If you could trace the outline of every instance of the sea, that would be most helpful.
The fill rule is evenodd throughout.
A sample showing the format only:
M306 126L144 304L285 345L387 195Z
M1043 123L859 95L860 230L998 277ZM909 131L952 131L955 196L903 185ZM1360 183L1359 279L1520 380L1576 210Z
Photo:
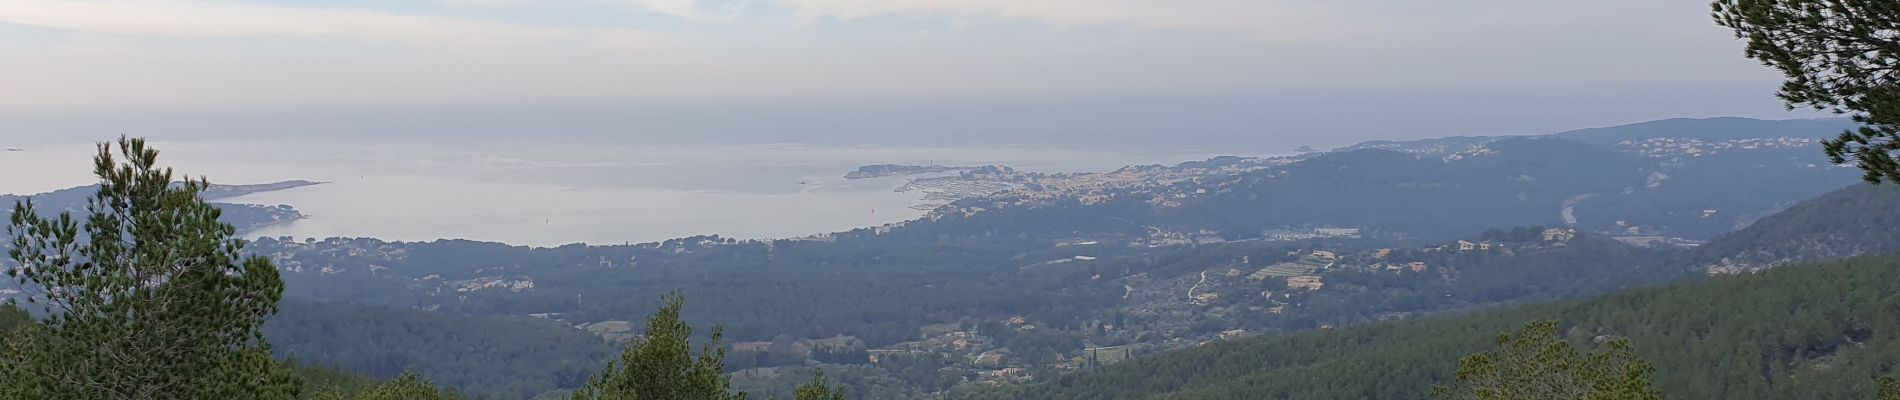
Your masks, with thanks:
M398 241L463 239L533 246L642 243L709 233L743 239L792 238L906 221L922 216L923 193L893 190L915 176L848 180L843 175L866 163L969 166L999 164L1037 172L1103 172L1129 165L1171 164L1221 155L1271 155L1286 149L1102 148L1049 144L958 146L857 145L781 143L639 144L597 140L502 139L434 140L362 137L170 140L156 140L162 165L173 167L180 177L207 177L212 183L243 184L296 180L321 181L325 184L218 200L222 202L293 206L306 215L304 219L244 232L244 236L305 238L368 237ZM0 181L0 193L33 194L93 183L91 160L95 143L41 143L0 152Z

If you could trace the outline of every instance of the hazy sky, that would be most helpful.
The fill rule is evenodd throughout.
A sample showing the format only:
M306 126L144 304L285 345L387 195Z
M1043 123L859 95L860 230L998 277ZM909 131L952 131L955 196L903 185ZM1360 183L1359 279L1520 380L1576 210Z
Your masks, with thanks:
M695 138L704 140L997 142L1094 141L1165 142L1188 138L1255 143L1339 144L1365 138L1400 138L1460 134L1535 133L1678 116L1806 117L1785 112L1771 94L1780 77L1740 55L1740 43L1710 21L1704 1L1337 0L409 0L125 1L0 0L0 136L15 140L116 135L476 135L565 134L633 140Z

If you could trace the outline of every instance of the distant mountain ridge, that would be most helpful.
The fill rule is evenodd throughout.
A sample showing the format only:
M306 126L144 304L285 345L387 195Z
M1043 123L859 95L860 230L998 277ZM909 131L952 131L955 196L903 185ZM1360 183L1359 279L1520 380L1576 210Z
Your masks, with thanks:
M1344 152L1373 149L1396 151L1421 155L1436 156L1464 151L1483 144L1503 139L1533 137L1529 135L1507 135L1505 136L1456 136L1437 138L1410 140L1376 140L1361 142L1356 144L1335 149L1331 152Z
M1680 238L1693 241L1718 237L1795 203L1856 182L1857 174L1850 168L1827 164L1816 138L1833 135L1852 122L1831 119L1770 121L1740 118L1665 120L1544 135L1455 137L1412 141L1373 141L1329 152L1271 159L1227 157L1184 163L1166 171L1136 168L1087 179L1132 182L1114 187L1038 185L955 201L926 221L907 222L904 229L931 227L969 234L1020 234L1050 237L1088 233L1115 233L1132 237L1163 235L1159 240L1179 242L1182 235L1220 240L1245 240L1259 237L1261 230L1343 227L1359 228L1376 237L1443 239L1495 227L1567 224L1615 236ZM1120 176L1123 171L1152 171L1157 173Z
M1339 148L1334 152L1368 149L1383 149L1434 155L1460 151L1490 142L1512 138L1531 137L1554 137L1574 140L1597 145L1613 145L1624 141L1663 138L1679 138L1705 140L1729 140L1789 137L1793 138L1822 139L1830 138L1859 125L1846 118L1768 120L1742 117L1713 117L1709 118L1674 118L1603 127L1578 129L1545 134L1476 136L1456 136L1411 140L1373 140Z
M1713 118L1675 118L1607 127L1582 129L1557 133L1552 136L1605 145L1623 141L1653 138L1685 138L1705 140L1725 140L1787 137L1817 139L1832 138L1845 130L1857 127L1857 123L1845 118L1769 120L1738 117L1717 117Z
M1641 184L1648 171L1641 161L1610 150L1562 139L1544 138L1511 138L1490 142L1481 147L1451 154L1451 159L1420 158L1408 153L1372 149L1333 153L1286 166L1272 174L1251 175L1228 190L1180 207L1157 211L1165 219L1192 221L1224 231L1237 231L1251 227L1315 224L1368 227L1436 237L1465 235L1493 227L1560 224L1560 205L1569 197L1587 193L1612 192Z

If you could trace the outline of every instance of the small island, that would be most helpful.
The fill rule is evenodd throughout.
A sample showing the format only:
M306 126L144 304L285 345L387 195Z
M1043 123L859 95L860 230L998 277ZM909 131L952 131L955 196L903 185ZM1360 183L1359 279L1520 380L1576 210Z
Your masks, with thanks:
M844 177L848 179L863 179L896 176L971 170L976 167L961 167L937 165L922 166L916 165L881 164L860 166L857 170L847 173Z

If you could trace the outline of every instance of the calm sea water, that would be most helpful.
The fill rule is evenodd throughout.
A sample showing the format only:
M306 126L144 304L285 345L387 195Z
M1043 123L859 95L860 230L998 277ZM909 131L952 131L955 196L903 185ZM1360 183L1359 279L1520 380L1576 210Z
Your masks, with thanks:
M298 238L365 237L411 241L457 238L542 246L581 242L599 244L654 241L703 233L743 238L785 238L885 224L918 217L922 194L893 192L906 178L847 180L841 176L860 165L877 163L961 165L1006 164L1021 169L1054 172L1106 171L1132 164L1168 164L1213 156L1215 152L1190 150L1120 151L1001 146L974 148L878 146L845 147L786 144L697 145L645 145L502 140L444 142L293 139L242 141L157 141L163 163L193 176L208 175L214 183L257 183L296 179L323 181L328 184L222 200L229 202L292 205L308 215L307 219L254 231L245 235ZM77 143L0 152L0 168L31 173L0 174L0 193L37 193L90 183L91 144Z

